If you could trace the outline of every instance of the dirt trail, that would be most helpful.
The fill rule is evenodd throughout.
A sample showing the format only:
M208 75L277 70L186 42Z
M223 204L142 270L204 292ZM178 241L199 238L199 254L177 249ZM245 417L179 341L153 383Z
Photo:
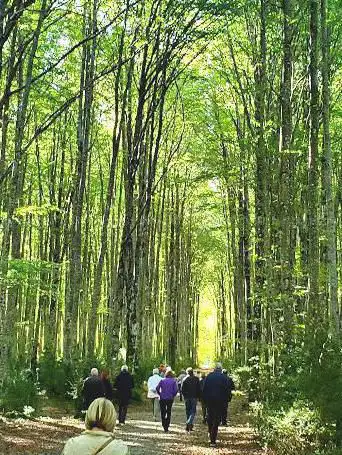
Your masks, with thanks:
M193 432L189 434L185 432L184 427L185 414L184 405L177 400L173 407L173 415L169 433L165 434L162 429L161 424L153 422L148 403L142 405L129 407L127 423L123 426L115 428L115 436L125 441L130 447L131 455L161 455L165 454L192 455L198 454L209 455L219 454L224 455L260 455L264 452L256 445L254 433L248 424L246 412L243 400L235 398L232 403L230 415L231 420L228 427L219 427L218 447L214 449L208 447L207 428L201 422L199 414ZM0 454L12 455L16 454L55 455L59 454L66 439L81 432L83 428L83 423L70 417L40 418L35 421L21 420L0 420Z

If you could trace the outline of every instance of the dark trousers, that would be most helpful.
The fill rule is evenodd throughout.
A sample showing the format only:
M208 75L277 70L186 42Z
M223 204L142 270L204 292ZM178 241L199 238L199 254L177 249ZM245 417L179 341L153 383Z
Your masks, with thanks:
M160 406L162 425L164 429L164 430L168 430L170 424L171 418L171 413L173 402L173 400L166 400L160 399Z
M187 421L186 423L188 424L193 425L196 413L197 401L197 399L195 398L185 398L184 401L185 401L185 405Z
M203 423L207 423L207 407L206 403L205 403L202 398L201 405L202 411L202 415Z
M221 422L223 425L227 425L228 413L228 402L223 402L222 405L222 413Z
M119 402L119 411L118 415L119 423L125 423L127 412L128 405L127 402Z
M178 389L180 401L183 401L183 397L181 387L181 383L178 383Z
M222 402L216 401L212 401L207 403L207 415L208 429L210 437L210 442L212 443L216 443L217 436L218 432L218 427L221 421L222 415Z

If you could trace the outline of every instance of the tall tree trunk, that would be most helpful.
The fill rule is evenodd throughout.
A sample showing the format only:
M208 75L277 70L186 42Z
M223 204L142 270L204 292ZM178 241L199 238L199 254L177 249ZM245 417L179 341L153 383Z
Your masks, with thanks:
M312 336L312 331L315 333L321 320L321 310L319 304L319 246L318 223L318 186L319 182L318 177L319 173L318 166L319 155L318 154L319 140L318 136L319 132L319 99L318 76L318 49L319 40L318 31L319 7L318 0L309 0L310 22L310 62L309 66L310 88L310 120L309 143L308 170L308 211L307 215L308 233L308 286L309 290L308 309L308 336Z
M294 213L294 175L295 171L294 160L294 156L291 152L292 136L292 99L291 95L292 89L293 49L293 4L292 0L283 0L283 71L281 89L281 120L280 151L281 155L279 187L279 214L280 218L279 222L280 230L280 261L281 265L280 278L280 292L284 307L284 317L286 330L285 335L287 345L291 342L292 337L293 315L292 284L293 266L291 246L291 236L293 235Z
M333 329L338 332L340 328L340 322L338 304L338 287L337 258L335 210L332 183L332 160L330 130L330 76L329 72L330 64L330 52L329 33L327 23L327 8L328 10L327 0L321 0L321 34L322 56L321 70L322 74L322 87L323 95L322 99L323 105L323 145L322 168L322 178L323 194L326 229L326 233L327 255L326 260L328 288L329 288L328 303L330 315L330 324Z
M77 336L78 306L82 299L82 231L83 207L87 177L87 172L90 149L91 119L92 121L94 87L95 59L97 45L96 36L90 42L86 42L83 46L83 51L81 67L80 90L81 95L79 101L77 133L78 153L74 180L72 202L72 219L70 237L70 249L69 294L66 302L64 336L64 354L66 358L70 360L73 354L77 354L76 344ZM97 27L97 0L93 0L93 2L87 1L84 6L84 36L93 35ZM87 336L95 337L95 333L92 333Z
M266 54L267 50L266 39L266 4L267 0L260 0L260 28L258 58L255 64L255 116L257 137L256 150L256 183L255 206L255 233L256 237L255 242L256 253L255 274L256 289L255 290L255 299L253 307L253 338L256 342L260 341L262 328L262 314L267 305L265 292L267 249L267 225L268 187L267 183L268 169L268 161L266 144L265 139L265 105L266 83Z
M13 259L20 259L21 255L21 227L14 215L16 209L19 205L22 197L24 181L26 157L23 153L22 147L24 139L27 115L34 63L38 46L39 39L44 21L47 15L47 0L43 0L36 28L34 32L30 51L28 56L25 77L24 74L23 64L19 66L18 77L18 82L20 86L25 84L25 88L19 96L15 130L14 151L14 156L9 187L9 192L7 204L7 219L5 224L1 257L1 272L5 279L5 283L8 270L8 262L10 251ZM6 304L6 285L0 287L0 315L2 323L0 323L0 370L5 374L11 357L16 351L16 343L13 341L15 337L16 331L15 327L18 295L20 289L18 285L14 286L9 290Z

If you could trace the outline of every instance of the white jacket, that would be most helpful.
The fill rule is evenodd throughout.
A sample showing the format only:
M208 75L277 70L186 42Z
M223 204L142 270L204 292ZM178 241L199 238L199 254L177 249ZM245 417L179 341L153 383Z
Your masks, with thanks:
M147 383L148 391L147 397L150 398L159 398L159 396L156 390L157 385L158 385L162 378L157 374L155 374L149 378Z
M108 432L97 430L86 430L80 435L70 439L66 443L62 452L62 455L91 455L95 453L97 449L101 447L113 434ZM115 440L115 439L107 445L98 455L129 455L129 450L127 445L121 440Z

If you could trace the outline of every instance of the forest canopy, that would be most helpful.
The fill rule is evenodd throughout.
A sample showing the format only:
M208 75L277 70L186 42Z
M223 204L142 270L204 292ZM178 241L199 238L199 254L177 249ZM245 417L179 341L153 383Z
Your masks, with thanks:
M339 389L341 372L341 292L342 192L341 9L341 0L242 0L237 1L139 0L12 0L4 0L0 7L0 245L0 369L3 382L17 369L35 370L45 359L70 365L99 359L115 370L123 359L135 370L164 361L176 368L221 359L236 367L248 366L254 375L255 398L271 397L274 391L267 388L274 380L307 376L315 384L322 384L331 375L331 390L311 387L308 397L324 410L326 418L341 422L340 410L323 402L323 396ZM340 395L332 395L337 404L341 403ZM308 390L298 378L298 388Z

